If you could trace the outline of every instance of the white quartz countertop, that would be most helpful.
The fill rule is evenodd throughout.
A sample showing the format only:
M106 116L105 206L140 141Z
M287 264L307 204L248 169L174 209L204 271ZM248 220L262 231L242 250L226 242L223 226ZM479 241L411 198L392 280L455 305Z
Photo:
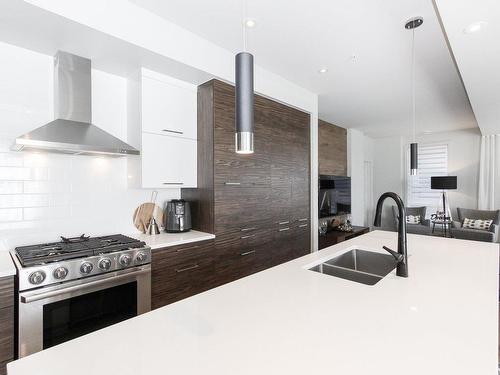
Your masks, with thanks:
M391 273L373 287L309 271L310 266L355 246L379 250L383 244L396 249L396 233L375 231L176 303L43 351L9 364L8 375L60 375L117 374L123 375L182 374L339 374L343 375L412 374L494 375L497 367L498 311L498 244L493 244L413 235L409 235L409 278L401 278Z
M138 232L133 233L128 235L131 237L143 241L154 250L155 249L163 248L195 242L213 239L215 235L207 233L192 230L188 232L176 233L170 233L162 232L157 235L149 235Z
M3 277L11 276L16 274L16 269L9 252L7 251L0 251L0 278Z

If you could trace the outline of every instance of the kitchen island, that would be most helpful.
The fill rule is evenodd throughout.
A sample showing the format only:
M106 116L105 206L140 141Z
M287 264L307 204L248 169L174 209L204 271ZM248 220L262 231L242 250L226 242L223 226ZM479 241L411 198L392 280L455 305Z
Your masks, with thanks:
M397 233L375 231L256 274L40 352L9 364L9 375L168 374L307 374L312 373L345 374L454 374L494 375L497 367L498 281L498 244L494 244L414 235L408 235L409 278L396 277L395 270L375 285L370 286L310 271L311 266L355 247L382 252L382 244L396 249Z

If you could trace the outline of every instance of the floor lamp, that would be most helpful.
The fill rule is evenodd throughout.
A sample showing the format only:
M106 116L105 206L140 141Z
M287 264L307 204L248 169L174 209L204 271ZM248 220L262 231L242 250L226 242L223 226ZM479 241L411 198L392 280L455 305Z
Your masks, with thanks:
M453 190L457 189L457 176L432 176L431 179L431 189L436 190L442 190L443 211L444 215L443 220L446 221L451 219L451 210L450 213L450 217L447 217L446 200L446 190Z

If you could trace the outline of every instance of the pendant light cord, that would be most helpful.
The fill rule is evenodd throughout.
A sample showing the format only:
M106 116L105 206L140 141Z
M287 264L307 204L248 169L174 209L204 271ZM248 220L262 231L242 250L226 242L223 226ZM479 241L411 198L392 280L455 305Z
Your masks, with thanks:
M247 44L246 31L247 33L246 27L247 29L246 24L247 2L246 0L242 0L242 17L243 37L243 52L246 52L247 50Z
M412 31L412 60L411 65L412 75L411 79L412 83L412 119L413 139L413 143L415 143L416 139L416 114L415 81L415 28L413 28Z

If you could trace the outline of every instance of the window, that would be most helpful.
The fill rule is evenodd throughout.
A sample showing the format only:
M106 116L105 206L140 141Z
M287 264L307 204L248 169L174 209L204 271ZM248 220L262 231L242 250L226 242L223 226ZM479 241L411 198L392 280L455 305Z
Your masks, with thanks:
M418 171L416 176L408 176L407 195L407 206L411 207L428 206L428 215L436 211L440 202L441 196L441 191L430 189L430 176L444 176L448 174L448 146L445 144L418 144Z

